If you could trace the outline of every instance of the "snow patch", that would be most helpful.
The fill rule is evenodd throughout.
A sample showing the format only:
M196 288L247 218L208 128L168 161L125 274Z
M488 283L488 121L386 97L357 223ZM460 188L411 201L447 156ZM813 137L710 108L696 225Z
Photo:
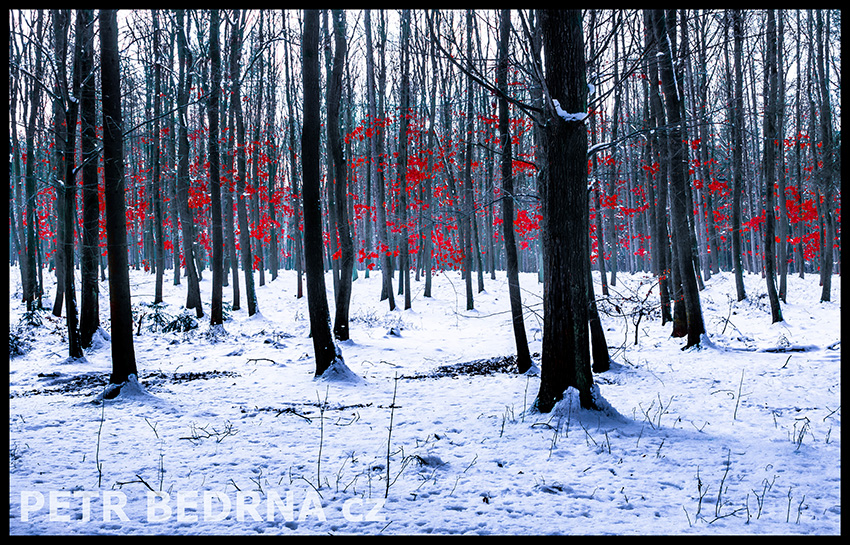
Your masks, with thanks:
M583 122L588 116L587 112L575 113L569 113L562 109L558 100L554 98L552 101L555 107L557 114L563 119L568 122Z

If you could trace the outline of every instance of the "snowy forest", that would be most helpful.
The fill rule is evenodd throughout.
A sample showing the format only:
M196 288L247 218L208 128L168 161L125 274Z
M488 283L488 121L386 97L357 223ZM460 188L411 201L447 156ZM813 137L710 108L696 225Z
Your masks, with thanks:
M9 296L10 534L619 534L840 534L841 188L841 10L409 10L13 10L9 10Z

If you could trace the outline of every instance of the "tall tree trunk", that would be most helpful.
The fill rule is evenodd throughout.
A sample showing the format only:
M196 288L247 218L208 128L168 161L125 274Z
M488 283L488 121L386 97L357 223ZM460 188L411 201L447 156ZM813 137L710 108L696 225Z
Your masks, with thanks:
M293 213L290 225L290 235L294 240L294 261L297 279L296 284L296 297L299 299L303 297L303 238L301 228L301 197L299 191L299 176L296 164L296 123L293 97L295 84L290 74L290 59L289 40L285 40L285 47L286 57L285 66L287 110L289 119L288 125L289 131L289 150L291 174L292 194L291 194ZM288 31L286 19L284 16L284 29Z
M336 339L343 341L350 339L349 322L349 311L352 286L352 272L354 260L354 251L348 216L348 184L345 161L340 138L340 123L339 116L343 74L346 55L345 16L343 10L332 10L335 46L332 72L330 77L327 101L328 105L328 146L331 152L333 166L335 170L335 218L336 230L339 240L341 257L339 261L340 276L336 293L335 314L333 332Z
M799 82L796 86L795 125L795 152L794 156L797 197L796 206L802 205L803 199L803 172L802 168L803 154L803 145L802 136L803 132L802 109L802 86ZM801 279L805 277L805 257L803 245L804 222L799 217L795 227L795 236L798 241L795 247L795 264L798 274ZM802 35L801 10L796 10L797 35L795 56L797 73L801 76L804 72L801 60L801 39Z
M765 41L766 55L765 64L764 87L763 152L763 171L766 194L766 203L764 233L764 270L771 313L772 323L783 321L776 284L775 239L775 208L774 187L776 172L777 121L776 117L778 81L776 20L773 10L767 10L767 19Z
M381 259L382 281L381 300L388 299L389 307L391 311L395 309L395 304L392 286L392 268L386 219L386 187L383 169L379 167L378 163L384 152L383 140L384 131L379 120L376 105L376 92L383 92L383 85L376 91L372 38L371 10L366 10L364 18L364 25L366 36L367 60L367 97L369 118L373 128L373 133L370 139L370 167L372 171L372 178L378 187L377 204L377 228L379 247L379 255ZM383 32L380 43L384 43ZM380 52L383 57L383 44Z
M821 112L820 119L820 138L823 147L822 158L823 167L818 171L817 185L823 198L823 205L824 237L821 250L821 281L822 285L821 302L831 301L831 281L834 265L834 247L836 234L835 223L832 211L832 202L834 194L833 181L834 157L834 147L832 121L832 107L830 101L828 64L825 59L828 52L823 19L823 10L816 10L817 71L819 83L818 94Z
M221 67L221 61L219 37L219 12L216 8L210 11L210 33L209 40L210 72L211 80L207 111L209 127L208 153L211 200L212 232L212 292L210 316L210 327L223 326L223 279L225 272L223 266L223 256L224 248L220 181L219 118Z
M473 77L467 76L466 110L464 134L465 138L463 190L461 234L463 239L464 269L466 292L466 310L474 310L472 283L472 260L473 256L472 237L472 224L474 220L473 185L472 171L473 137L472 129L473 125ZM472 72L472 32L474 20L472 10L466 10L467 46L467 57L469 64L469 71Z
M424 211L425 215L423 228L425 233L423 246L425 285L423 297L432 297L432 243L434 220L432 178L434 170L434 153L436 153L436 131L435 127L436 117L436 100L438 71L436 49L436 44L434 40L430 40L430 56L432 71L429 114L429 125L427 145L428 152L427 167L429 174L424 181Z
M227 144L225 154L226 166L225 170L228 174L228 183L223 195L224 219L224 224L223 228L232 284L232 310L241 310L239 280L239 259L237 254L233 196L235 189L235 125L234 114L235 108L231 105L228 109Z
M541 15L542 34L545 57L545 83L548 91L544 146L545 164L548 172L541 196L544 226L544 318L540 386L535 406L542 412L549 412L562 397L569 386L578 390L581 407L595 408L592 391L593 383L590 362L588 326L588 278L587 269L589 261L587 169L587 132L583 121L587 111L587 86L581 10L544 10Z
M76 129L79 104L80 74L80 60L82 41L81 20L77 20L77 34L74 51L74 67L72 88L69 94L66 64L68 49L68 34L71 24L71 10L53 10L54 28L54 50L56 66L56 94L54 100L57 132L55 138L59 170L63 184L56 189L63 196L58 203L62 210L58 227L62 258L57 260L57 272L62 267L62 272L56 276L62 281L68 334L69 358L81 358L83 354L79 336L74 279L74 230L76 202L75 157ZM62 301L61 297L57 296L57 301Z
M653 164L657 164L655 175L657 188L656 195L656 225L657 269L659 284L659 293L661 305L662 325L673 320L670 297L672 278L671 252L667 222L668 214L668 190L666 157L669 138L659 130L666 125L666 119L657 83L659 79L658 72L658 54L648 54L649 83L648 87L650 108L652 119L651 125L657 129L650 134L650 140L652 144ZM656 49L651 12L645 9L644 14L645 42L648 49L652 51Z
M247 166L244 117L242 107L239 63L241 58L242 38L242 26L239 20L240 16L238 12L234 15L235 25L231 32L230 68L231 76L231 106L235 120L236 130L236 159L237 167L236 200L241 260L245 281L245 292L248 308L248 315L253 316L257 311L257 305L253 269L253 254L251 250L251 241L246 199L246 188Z
M100 10L99 15L103 128L103 163L105 190L107 245L108 251L112 368L110 383L119 385L125 383L131 375L138 375L133 342L133 324L131 308L125 201L122 121L118 39L117 10Z
M687 202L685 193L688 189L686 177L687 173L687 165L684 161L683 124L681 117L680 92L676 84L673 63L672 26L675 19L675 11L671 13L672 20L667 21L663 10L653 10L654 28L660 63L660 74L665 97L668 123L669 143L669 157L671 196L671 219L673 223L673 240L676 245L683 296L688 325L688 331L686 348L699 345L701 337L705 332L699 297L699 293L693 263L693 253L688 233Z
M610 168L607 186L607 192L610 200L609 205L605 208L606 224L607 230L604 238L607 239L610 253L610 258L608 266L610 270L610 286L616 286L616 279L619 265L618 260L618 241L616 219L618 200L617 184L619 176L619 159L616 152L617 146L611 146ZM621 86L619 82L618 58L619 54L618 41L615 36L613 40L614 44L613 72L614 90L614 101L611 122L611 142L617 142L619 135L619 130L621 99Z
M503 199L501 203L503 234L506 254L508 283L512 322L517 352L516 364L519 372L526 373L532 365L524 323L518 263L514 227L514 191L512 147L511 135L509 131L509 107L507 99L508 87L507 83L509 38L511 29L510 18L510 10L504 9L500 13L500 29L499 58L497 78L501 93L498 104L499 112L499 130L502 152L501 161L502 195Z
M733 199L732 222L732 256L735 279L737 301L741 301L746 298L746 294L743 280L743 264L741 228L742 224L742 194L744 190L743 165L743 149L744 145L743 136L743 73L742 69L743 43L743 19L742 10L732 10L732 20L734 40L734 101L730 111L732 116L732 173L733 181L732 185Z
M253 165L252 180L253 192L251 200L252 210L252 215L254 219L254 227L259 236L254 239L255 252L259 275L259 286L265 286L265 258L263 218L260 209L261 180L259 171L261 146L260 141L262 118L262 105L264 97L264 55L258 50L255 54L257 61L255 70L259 77L255 77L255 83L256 87L254 93L255 110L254 135L252 140L253 154L252 161ZM264 10L260 10L260 17L258 25L258 41L262 46L263 38Z
M161 69L159 15L155 9L152 13L154 30L153 40L154 60L154 95L153 151L152 149L153 161L152 169L153 173L152 195L154 214L155 244L154 248L155 276L155 292L154 303L161 303L163 299L163 285L165 262L164 234L161 185L161 132L160 128L161 122Z
M404 284L404 310L411 309L410 264L410 253L408 215L408 186L407 179L409 108L410 65L409 54L410 24L410 10L403 10L401 22L401 76L400 89L399 160L397 169L400 203L399 201L401 230L400 259L400 275L399 282Z
M89 347L95 333L100 326L99 315L99 295L98 272L100 254L99 249L99 219L100 215L98 193L98 155L96 137L96 102L94 60L94 10L80 10L79 15L82 19L78 32L82 33L80 110L81 130L82 187L83 192L82 208L81 259L80 257L81 280L80 342L83 347Z
M188 49L183 10L178 10L176 15L178 26L178 52L180 67L178 89L178 118L179 122L178 151L177 194L179 204L179 209L183 240L184 258L188 284L186 308L196 310L196 316L200 318L203 314L199 285L199 279L194 256L194 234L192 213L189 206L188 192L189 188L189 167L188 112L189 90L191 86L191 55Z
M786 91L784 65L784 35L785 29L784 16L784 10L778 10L777 31L777 89L776 93L777 101L777 139L780 144L778 156L778 181L777 194L779 214L778 237L779 241L778 256L779 291L778 296L783 303L787 303L787 291L789 218L788 217L786 188L787 182L787 174L784 149L785 135L785 95Z
M53 90L53 150L54 163L53 170L56 174L50 184L56 191L56 208L57 218L54 263L55 261L56 288L52 313L55 317L61 317L66 284L65 280L66 222L66 185L61 182L65 176L65 143L69 130L65 117L67 113L63 98L67 93L66 59L67 53L67 38L70 21L70 15L65 11L53 9L51 13L53 28L54 79Z
M267 187L268 202L267 202L269 222L269 269L272 281L276 280L280 266L279 260L280 256L278 239L277 214L277 205L278 201L277 182L279 166L278 161L279 156L277 140L277 132L275 126L275 117L277 110L277 92L270 92L266 112L267 116L265 124L266 140L266 154L269 159ZM275 48L270 51L271 56L268 69L268 76L271 88L275 89L279 86ZM268 24L270 28L274 22L270 16Z
M320 189L320 141L319 134L320 126L319 15L316 10L305 10L302 44L302 69L304 94L303 107L302 152L301 156L303 185L302 194L304 213L304 246L309 315L316 360L315 376L321 376L334 362L339 354L331 333L330 318L327 301L322 260L323 246Z

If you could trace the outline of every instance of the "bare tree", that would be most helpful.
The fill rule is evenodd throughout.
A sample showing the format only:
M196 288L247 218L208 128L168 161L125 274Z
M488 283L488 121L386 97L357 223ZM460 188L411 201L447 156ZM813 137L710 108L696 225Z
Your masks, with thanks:
M96 103L94 49L94 10L80 10L78 15L82 20L78 27L82 41L80 74L81 78L80 104L82 176L82 205L83 227L81 235L81 251L80 258L81 280L80 342L83 347L89 347L94 334L100 326L99 317L99 296L98 269L100 257L99 246L99 219L100 215L98 193L98 156L96 133Z
M395 309L395 304L392 285L392 268L387 230L386 213L386 188L383 169L379 168L378 163L384 152L384 129L378 126L379 120L379 115L375 97L376 93L383 94L383 84L376 87L372 35L371 10L366 10L364 17L364 27L366 36L367 92L368 116L375 129L370 140L370 167L372 171L372 178L375 182L378 189L376 209L377 230L382 273L382 281L381 300L387 299L390 311ZM383 59L383 45L386 39L385 35L382 30L380 54Z
M734 39L734 102L730 111L732 118L732 165L733 185L732 236L732 256L735 279L737 300L741 301L746 298L746 294L743 281L743 264L741 232L742 214L742 194L744 190L743 167L743 113L744 109L743 96L743 16L741 10L732 10L732 20Z
M189 159L188 114L189 91L191 87L192 73L192 60L188 45L187 34L184 24L184 10L177 10L176 17L178 29L178 35L177 39L179 63L178 94L178 144L177 195L183 240L184 265L188 279L188 286L186 308L195 309L197 318L203 317L203 309L200 294L198 273L195 262L194 251L194 233L192 213L189 204Z
M503 234L506 254L507 272L512 321L517 351L517 368L520 373L525 373L532 365L524 323L514 226L514 190L512 144L511 135L509 131L509 107L507 99L508 87L507 81L509 40L511 28L510 11L505 9L500 12L500 33L498 75L497 76L499 87L502 93L499 98L499 129L502 152L501 161L502 192L503 198L501 205Z
M680 91L677 87L673 64L673 49L675 10L666 15L663 10L653 10L652 17L662 84L666 106L669 156L667 160L670 171L671 211L673 242L675 246L679 275L687 320L687 342L685 348L698 345L705 330L702 317L691 242L689 237L688 210L685 192L687 191L687 166L683 138L683 121L681 117Z
M588 327L588 296L589 230L587 176L587 133L584 121L587 110L587 85L581 10L544 10L540 13L545 60L546 116L544 127L544 168L548 170L540 195L543 212L544 276L544 326L541 359L541 374L536 406L541 412L549 412L563 396L569 386L577 389L582 407L594 408Z
M128 248L127 244L122 121L117 18L117 10L100 10L99 21L101 52L101 76L103 131L103 161L105 192L107 244L108 252L112 363L111 384L121 385L137 372L133 341L133 325L130 294ZM112 390L117 396L118 390Z
M225 274L223 261L224 243L222 220L219 135L219 114L221 66L219 35L219 12L216 8L210 11L210 27L209 46L211 77L207 111L209 120L209 168L211 200L212 230L212 295L210 315L210 327L221 326L223 322L223 278Z
M320 122L319 13L315 10L305 10L304 25L302 40L302 71L304 95L303 106L302 151L302 194L304 218L304 247L308 306L316 363L315 377L321 376L336 360L339 354L331 333L330 318L324 281L322 221L320 190Z
M349 322L349 310L352 287L352 272L354 260L354 250L348 216L348 183L345 160L340 139L340 125L339 116L343 74L346 55L345 16L343 10L333 10L334 43L335 44L332 73L330 77L327 101L328 105L328 142L335 174L335 219L336 230L339 240L341 257L339 266L340 274L336 294L335 317L333 331L335 338L342 341L350 339Z
M776 19L773 10L767 10L767 19L765 39L766 56L764 72L764 94L765 100L763 124L763 171L766 194L766 203L764 237L764 270L771 311L772 323L783 321L775 278L776 270L775 255L776 251L775 234L775 209L774 184L776 180L777 103L778 83Z

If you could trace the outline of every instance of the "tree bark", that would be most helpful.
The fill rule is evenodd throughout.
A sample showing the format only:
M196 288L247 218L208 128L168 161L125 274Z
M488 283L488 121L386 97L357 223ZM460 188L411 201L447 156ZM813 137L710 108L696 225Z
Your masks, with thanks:
M99 247L99 220L100 214L98 192L98 156L96 134L96 101L94 63L94 10L79 10L82 21L78 32L82 32L80 114L81 128L82 190L82 215L83 229L81 235L81 255L80 260L81 280L80 342L83 347L90 347L94 335L100 325L99 316L99 296L98 269L100 256Z
M234 116L236 129L236 161L237 165L236 200L241 260L245 282L245 295L247 302L249 316L253 316L257 311L257 303L253 270L254 266L246 199L247 165L244 118L242 107L239 63L241 58L242 36L242 27L239 21L240 16L238 12L233 17L237 21L231 32L230 53L231 91L231 107Z
M693 252L689 237L687 200L685 193L688 189L686 177L687 171L684 149L680 99L680 91L676 84L673 64L673 46L671 42L671 21L667 21L663 10L653 10L654 30L660 63L660 74L665 97L668 124L669 144L669 158L671 198L671 219L673 223L673 238L676 248L688 328L686 348L699 345L701 337L705 332L699 297L699 293L693 263ZM674 11L672 21L676 20Z
M742 70L743 42L743 18L741 10L732 10L732 20L734 40L734 100L730 110L732 118L732 175L733 179L732 242L732 256L737 300L741 301L746 298L746 294L743 280L743 263L741 230L742 218L742 194L744 190L743 167L743 74Z
M101 56L101 77L103 128L103 162L106 211L105 215L107 236L111 327L112 370L110 384L124 384L131 375L137 375L137 369L133 341L133 326L130 293L124 177L123 144L117 17L117 10L100 10L99 17Z
M151 12L153 19L154 80L153 101L154 118L153 123L153 149L152 182L155 240L154 250L155 274L155 292L154 303L161 303L163 299L163 285L165 261L164 234L161 186L161 137L160 122L162 106L160 44L159 13L155 10Z
M548 413L562 397L569 386L578 390L581 407L592 408L596 405L592 396L593 377L591 372L588 327L588 295L589 231L587 179L587 132L583 120L587 110L587 87L581 10L542 10L541 19L545 64L545 82L548 92L544 147L545 163L548 172L541 196L544 226L544 326L542 347L540 387L536 402L537 410ZM560 111L570 114L562 118L554 109L552 100L558 100Z
M336 360L338 353L331 331L322 260L323 246L320 192L319 144L320 116L319 109L320 103L319 38L319 13L315 10L305 10L304 25L302 40L302 69L304 96L303 105L302 152L301 156L303 185L302 194L304 213L304 246L309 315L316 360L315 376L321 376Z
M188 286L186 308L196 310L196 316L200 318L203 314L199 285L199 279L194 256L194 233L192 213L189 207L188 197L189 183L189 167L188 112L189 90L191 86L191 55L189 51L184 23L184 10L178 10L176 15L178 26L178 52L180 67L178 89L178 117L179 123L178 148L177 194L183 239L184 263L188 280Z
M399 282L404 286L404 301L403 308L406 310L411 308L410 264L410 253L408 215L408 187L407 176L408 146L410 75L409 45L410 33L410 10L403 10L401 22L401 68L399 126L399 160L397 170L399 193L399 201L401 232L400 257L400 275Z
M58 204L63 208L59 228L62 258L57 262L57 270L62 266L62 274L57 276L62 279L68 337L70 358L81 358L83 354L79 336L74 277L74 232L76 201L75 154L77 121L79 105L80 73L80 59L82 42L81 19L77 19L77 34L74 51L74 71L72 77L72 88L69 94L66 61L68 50L68 33L71 23L71 10L54 10L54 47L56 66L56 86L57 94L54 100L54 105L58 131L55 136L62 186L57 186L57 192L61 192L62 197ZM63 300L57 294L57 301Z
M499 130L502 152L501 160L502 200L501 204L503 233L506 255L508 285L513 329L517 351L516 363L519 373L526 373L532 365L524 323L516 244L514 226L514 197L512 143L509 127L509 106L506 97L508 90L507 78L509 38L511 29L510 18L510 10L505 9L500 12L500 24L499 60L497 75L498 84L502 94L498 100L499 116Z
M336 230L339 240L341 257L339 261L340 276L336 293L335 314L333 332L336 339L343 341L350 339L349 322L349 311L352 288L352 272L354 260L354 251L348 216L348 184L345 160L341 144L339 115L343 73L346 55L345 16L343 10L332 10L335 46L332 72L330 77L327 101L328 105L328 146L331 152L332 162L335 172L335 220Z
M364 25L366 36L367 60L367 96L369 117L373 130L370 140L370 167L372 171L372 178L375 182L378 190L377 201L377 230L379 246L379 255L381 260L382 280L381 300L387 299L390 311L395 310L395 304L392 286L392 268L386 219L386 188L383 169L378 164L384 152L383 137L384 131L378 116L375 97L376 89L372 39L371 10L366 10L364 18ZM378 91L383 91L383 84ZM382 32L382 43L385 37ZM380 52L383 54L383 45Z
M824 234L821 252L821 277L822 289L820 302L831 301L831 282L834 266L834 247L836 234L835 223L832 211L832 204L834 193L833 181L834 159L834 147L832 121L832 107L830 102L829 79L828 70L829 64L824 60L827 52L823 15L823 10L816 10L817 71L819 83L818 94L820 101L821 114L820 119L820 138L823 146L822 159L823 166L818 172L817 184L823 199L823 210Z
M212 292L210 316L210 327L223 325L223 279L225 272L223 266L224 239L223 234L220 178L219 117L221 66L219 35L219 12L216 8L210 11L210 35L209 39L210 71L211 80L207 111L209 128L208 153L210 180L212 228Z
M649 167L658 166L654 173L657 188L655 208L656 228L656 236L655 240L657 263L656 267L659 284L659 292L661 307L662 325L673 320L671 309L670 292L672 280L671 254L668 228L667 224L668 212L667 202L668 198L667 167L665 158L667 154L668 139L662 128L667 124L657 83L659 79L658 72L658 55L650 52L648 63L649 83L648 87L651 118L650 126L655 128L650 133L650 138L653 162ZM645 43L649 51L656 50L650 10L644 10Z
M774 186L776 179L776 159L777 121L776 116L778 83L776 19L773 10L767 10L767 19L765 40L766 56L765 62L764 91L765 102L763 124L763 171L766 196L764 235L764 270L771 312L772 324L783 320L776 284L775 235L775 209Z

